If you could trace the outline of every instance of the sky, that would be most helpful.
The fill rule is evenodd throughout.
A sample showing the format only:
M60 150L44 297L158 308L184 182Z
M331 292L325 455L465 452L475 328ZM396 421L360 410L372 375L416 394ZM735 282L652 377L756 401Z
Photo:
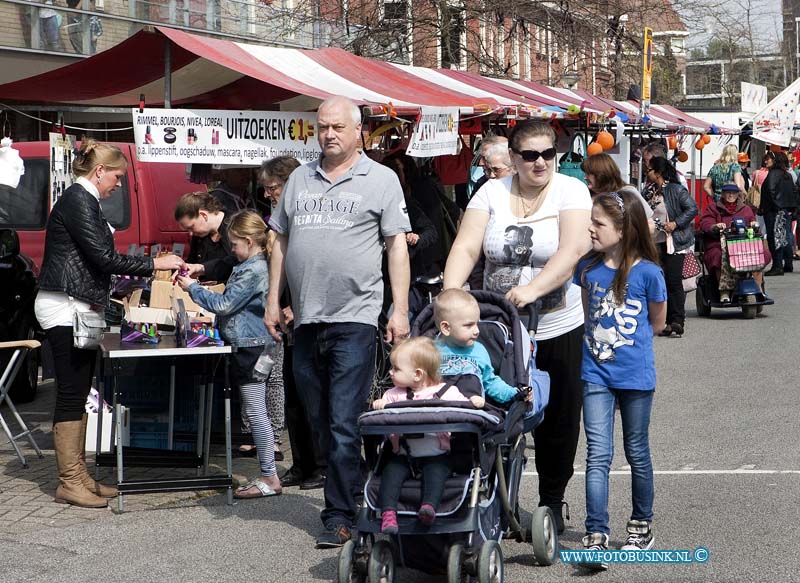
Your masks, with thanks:
M782 33L781 0L750 0L754 9L755 14L753 18L754 38L762 43L767 53L779 50L779 43ZM709 34L715 28L713 22L707 19L705 23L705 31L697 16L696 4L688 1L687 5L691 15L683 19L693 34L687 40L687 47L706 46ZM730 11L734 13L738 11L741 4L748 0L723 0ZM715 30L718 35L720 30ZM708 0L718 2L720 0Z

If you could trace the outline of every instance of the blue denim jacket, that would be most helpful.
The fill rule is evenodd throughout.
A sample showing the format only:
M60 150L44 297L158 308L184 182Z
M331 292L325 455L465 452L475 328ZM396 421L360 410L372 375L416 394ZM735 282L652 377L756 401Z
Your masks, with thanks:
M268 288L268 270L266 258L263 254L258 254L235 266L222 294L212 292L195 283L190 286L189 293L192 299L199 305L218 316L217 323L222 338L231 345L241 347L263 346L272 342L263 321L265 310L265 298Z

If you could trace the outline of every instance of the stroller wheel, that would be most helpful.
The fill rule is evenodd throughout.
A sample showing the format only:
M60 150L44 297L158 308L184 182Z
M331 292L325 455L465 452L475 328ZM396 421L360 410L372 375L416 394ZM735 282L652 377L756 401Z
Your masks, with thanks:
M388 541L382 540L375 543L370 554L368 566L368 579L369 583L393 583L394 579L395 564L394 555L391 544Z
M477 566L477 573L478 583L503 583L504 579L504 565L502 551L498 543L492 540L488 540L482 546L479 554Z
M552 565L556 560L559 546L558 539L558 535L555 523L555 518L551 509L546 506L540 506L532 513L531 531L531 535L534 558L539 565L546 566Z
M363 573L359 571L355 559L355 555L356 545L355 541L351 540L345 543L340 551L338 560L337 583L364 583L365 577Z
M450 546L448 557L447 570L447 579L448 583L461 583L462 579L462 568L463 552L464 548L462 543L456 543Z

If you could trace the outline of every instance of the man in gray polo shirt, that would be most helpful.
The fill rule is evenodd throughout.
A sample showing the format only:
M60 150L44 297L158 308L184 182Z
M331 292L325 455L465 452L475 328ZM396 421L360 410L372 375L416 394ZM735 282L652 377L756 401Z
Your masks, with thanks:
M279 234L272 251L265 323L271 334L278 339L282 314L278 302L285 283L289 284L294 315L295 341L293 369L298 390L313 425L318 428L319 446L328 458L324 509L320 515L326 529L317 537L317 548L339 547L349 540L356 509L354 496L363 486L361 471L361 442L357 424L358 415L363 411L374 374L377 324L382 304L381 259L385 243L394 309L387 326L387 340L393 342L408 336L409 261L405 233L411 231L402 190L395 173L359 152L361 121L360 109L347 98L335 97L322 102L317 113L317 132L323 155L319 161L297 168L288 179L269 225Z

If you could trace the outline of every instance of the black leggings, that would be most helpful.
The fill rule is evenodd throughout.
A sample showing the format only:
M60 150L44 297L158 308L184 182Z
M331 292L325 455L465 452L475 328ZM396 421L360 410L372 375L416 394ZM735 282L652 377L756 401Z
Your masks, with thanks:
M396 510L400 496L403 482L411 476L411 463L421 471L423 488L421 501L421 505L429 504L437 511L444 491L445 483L451 472L449 455L445 454L438 456L411 458L402 455L393 455L384 468L381 477L379 500L382 511L389 510Z
M58 326L46 330L46 336L50 345L54 362L57 390L54 423L73 421L81 420L84 413L86 400L90 391L97 357L97 349L78 349L73 346L73 328L69 326Z
M540 505L554 505L562 502L567 485L574 472L574 463L580 431L580 421L583 393L582 389L581 372L584 326L583 325L555 338L539 341L536 362L538 368L549 373L551 381L549 402L545 410L544 420L534 431L536 469L539 475L539 487Z
M667 251L666 243L658 243L660 258L664 273L667 293L667 304L666 323L670 325L676 323L683 326L685 322L685 307L686 293L683 288L683 280L682 273L685 254L680 253L668 254ZM689 252L693 252L690 248Z

